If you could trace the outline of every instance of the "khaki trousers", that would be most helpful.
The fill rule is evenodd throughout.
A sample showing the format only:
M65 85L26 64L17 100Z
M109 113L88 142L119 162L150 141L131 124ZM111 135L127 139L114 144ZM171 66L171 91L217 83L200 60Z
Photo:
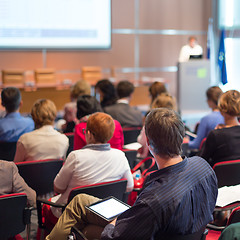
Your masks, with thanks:
M70 234L71 228L73 226L75 226L83 232L85 236L89 239L100 239L101 233L107 224L107 222L102 219L98 216L87 210L85 206L89 205L101 199L97 198L86 194L80 194L75 196L71 202L67 206L57 223L51 232L46 238L46 240L66 240L68 235Z

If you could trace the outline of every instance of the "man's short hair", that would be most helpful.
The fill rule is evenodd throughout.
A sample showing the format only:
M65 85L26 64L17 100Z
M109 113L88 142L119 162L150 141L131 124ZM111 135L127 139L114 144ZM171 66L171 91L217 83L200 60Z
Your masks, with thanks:
M105 113L97 112L99 113L95 113L90 116L87 121L87 128L86 130L91 132L92 133L94 137L96 142L101 143L107 143L112 137L115 129L115 125L113 120L111 116Z
M56 117L57 111L55 104L51 100L47 99L38 99L34 104L31 111L31 114L37 128L41 127L45 125L51 125L53 124Z
M134 91L134 85L130 82L126 80L127 81L122 81L118 83L117 88L117 92L118 96L121 100L121 98L129 97Z
M8 113L9 113L17 111L20 105L21 99L21 94L18 88L12 87L7 87L2 90L1 95L2 107L3 105Z
M182 150L181 146L182 144L185 133L184 123L182 121L179 115L173 110L165 108L158 108L151 111L147 116L145 122L145 129L146 135L149 140L149 143L155 153L161 157L173 157L181 154Z

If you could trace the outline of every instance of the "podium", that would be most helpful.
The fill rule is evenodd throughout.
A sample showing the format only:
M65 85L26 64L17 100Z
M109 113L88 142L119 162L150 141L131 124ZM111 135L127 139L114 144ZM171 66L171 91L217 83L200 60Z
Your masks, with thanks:
M178 63L178 68L177 91L177 101L179 109L181 115L192 114L199 114L209 112L209 108L207 104L206 97L206 91L210 86L210 64L209 60L198 60L194 59L187 62Z

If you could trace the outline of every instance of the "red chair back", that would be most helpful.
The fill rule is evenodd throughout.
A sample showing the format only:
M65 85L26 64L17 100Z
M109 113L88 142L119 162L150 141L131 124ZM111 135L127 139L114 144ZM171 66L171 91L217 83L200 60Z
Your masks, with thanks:
M27 207L27 198L26 194L20 193L16 193L18 194L12 194L4 195L0 196L0 239L9 239L7 238L13 237L21 232L25 229L26 225L30 223L30 217L31 213L29 209L25 208Z
M16 163L17 167L18 167L19 173L30 187L35 190L38 196L40 195L44 195L53 191L53 182L57 174L63 165L63 160L61 159L46 159L48 160L43 160L29 161Z
M239 160L221 161L223 162L216 163L213 167L214 170L216 174L218 181L218 188L225 186L231 186L240 184L240 158Z
M126 192L127 180L125 179L122 179L118 180L88 185L76 187L72 189L71 193L70 191L68 202L69 202L78 194L83 193L91 195L102 199L111 196L113 196L119 199L120 200L124 201L125 193Z
M137 142L137 138L141 131L141 127L130 127L128 128L123 128L124 141L124 145L135 142Z

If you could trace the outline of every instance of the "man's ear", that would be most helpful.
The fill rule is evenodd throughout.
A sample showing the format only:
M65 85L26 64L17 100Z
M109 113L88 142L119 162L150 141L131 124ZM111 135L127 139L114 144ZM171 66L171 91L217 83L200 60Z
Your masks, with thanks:
M23 100L21 100L19 106L19 108L22 107L23 103Z

